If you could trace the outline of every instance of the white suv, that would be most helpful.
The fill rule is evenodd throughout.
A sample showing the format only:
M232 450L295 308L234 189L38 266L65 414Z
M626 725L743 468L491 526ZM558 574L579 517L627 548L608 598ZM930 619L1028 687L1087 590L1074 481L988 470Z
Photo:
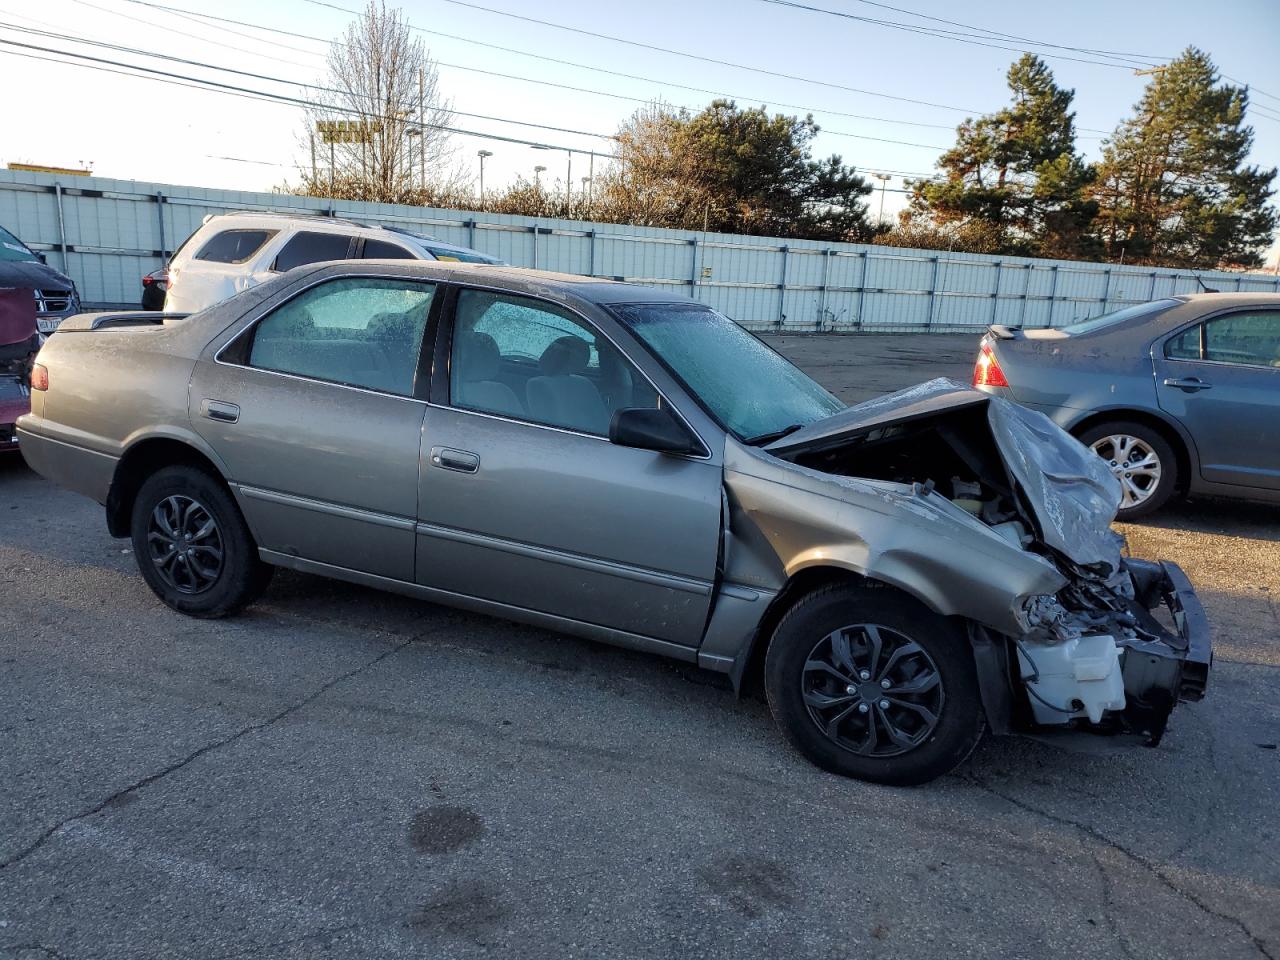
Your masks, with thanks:
M395 228L371 225L317 215L268 213L237 213L210 216L178 249L169 261L165 312L191 314L252 287L294 267L317 262L351 259L420 259L498 264L503 262L474 250Z

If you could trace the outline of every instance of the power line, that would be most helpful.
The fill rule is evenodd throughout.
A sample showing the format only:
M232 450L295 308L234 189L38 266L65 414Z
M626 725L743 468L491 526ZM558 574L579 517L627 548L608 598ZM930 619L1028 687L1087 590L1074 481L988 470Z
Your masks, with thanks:
M193 83L205 88L245 95L283 104L320 109L335 113L360 117L367 116L360 111L290 96L252 89L201 78L64 50L23 43L0 37L0 44L86 61L88 65L109 65L152 75L144 79L190 81L179 86L189 86ZM585 153L581 148L573 148L496 134L478 132L443 124L435 124L407 119L403 121L406 126L427 129L435 129L454 134L511 143L538 148Z
M250 51L240 47L204 37L171 27L166 27L170 32L206 43L221 47L238 52L266 58L278 62L310 69L308 65L293 60L255 51ZM100 6L87 0L71 0L73 2L92 9L151 27L157 25L124 12Z
M535 53L478 40L473 38L422 27L409 22L410 27L419 32L509 53L622 78L661 84L665 86L742 101L755 102L813 113L819 113L842 117L911 126L950 130L954 129L953 125L922 122L844 112L832 109L783 102L770 98L742 95L693 86L668 80L629 73ZM306 0L332 9L357 15L359 11L329 3L321 3L317 0ZM126 0L133 3L142 3L146 0Z
M930 21L977 31L996 37L1030 43L1040 46L1046 46L1094 54L1132 59L1156 61L1167 61L1174 58L1165 56L1129 53L1091 48L1055 44L1031 40L1017 35L1003 33L974 25L937 17L873 0L856 0L866 5L880 8Z
M731 61L723 60L584 29L485 6L465 0L443 0L448 3L569 32L689 59L748 71L768 76L812 84L854 93L918 105L973 114L981 112L968 108L899 96L772 70ZM320 0L305 0L313 4L343 9Z
M474 73L575 92L615 99L643 105L653 103L653 99L614 93L607 91L551 81L472 66L436 60L438 66ZM821 131L828 135L915 148L941 151L948 148L934 144L925 144L850 132L821 127ZM200 13L194 13L193 15L277 33L307 39L320 39L296 32ZM885 120L886 118L865 117L853 114L844 114L837 111L829 111L792 105L775 103L774 106L788 106L813 112L865 119ZM173 10L174 8L141 0L125 0L129 2L165 10ZM328 3L323 3L318 0L306 0L313 3L347 13L359 13ZM666 81L651 78L634 76L633 78L661 84L680 87L685 85L677 84L670 84ZM512 50L512 51L541 59L556 60L554 58ZM716 92L693 87L685 88L725 96ZM945 125L918 124L943 129L953 129ZM576 65L591 69L600 69L604 72L611 73L617 72L581 65ZM411 24L412 28L431 33L435 31L424 30ZM751 100L756 98L734 97L734 99ZM570 61L555 61L575 66ZM485 46L497 46L489 44L481 44ZM621 76L633 76L625 74L617 74ZM597 134L590 134L594 136L604 136Z
M6 23L0 20L0 27L21 32L108 49L118 52L147 57L236 75L325 93L344 94L340 89L306 83L175 56L76 36L34 29ZM614 139L609 135L519 120L450 109L449 113L467 117L601 139ZM65 55L76 55L69 52Z
M760 0L762 2L802 11L826 15L953 41L1014 52L1032 52L1019 48L988 41L1002 38L979 33L967 33L868 17L791 0ZM1121 55L1105 54L1126 61L1088 59L1061 54L1043 53L1042 56L1076 62L1131 70L1135 65L1152 66L1153 62ZM1004 34L1004 38L1037 46L1044 46L1082 52L1079 48L1040 42Z

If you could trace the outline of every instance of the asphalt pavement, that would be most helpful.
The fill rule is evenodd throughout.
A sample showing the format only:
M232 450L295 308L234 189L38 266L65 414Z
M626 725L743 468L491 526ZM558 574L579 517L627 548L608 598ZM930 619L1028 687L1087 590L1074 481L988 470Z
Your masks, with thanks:
M1247 958L1280 956L1280 508L1221 503L1178 505L1147 525L1125 527L1134 555L1172 558L1188 569L1214 622L1218 657L1205 702L1179 708L1159 749L1097 739L1086 750L1021 738L987 739L960 771L922 789L881 788L820 773L787 748L760 701L736 699L720 679L684 665L299 574L280 572L263 601L238 618L214 623L183 618L158 604L137 575L127 543L107 536L100 508L10 463L0 464L0 956L11 958L757 957ZM973 337L824 337L780 337L777 345L850 401L938 375L968 376Z

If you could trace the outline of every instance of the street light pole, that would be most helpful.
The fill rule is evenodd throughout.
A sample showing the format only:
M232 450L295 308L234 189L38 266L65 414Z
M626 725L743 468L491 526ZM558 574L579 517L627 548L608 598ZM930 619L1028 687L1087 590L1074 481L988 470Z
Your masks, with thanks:
M477 151L477 156L479 159L479 176L480 198L480 205L483 206L484 202L484 167L485 159L493 155L491 151L483 149Z
M535 165L534 169L535 177L535 185L537 190L541 193L540 174L548 169L543 165Z
M883 223L883 215L885 195L885 190L887 182L891 179L891 175L882 173L874 173L873 176L881 181L881 191L880 206L878 218L878 223Z

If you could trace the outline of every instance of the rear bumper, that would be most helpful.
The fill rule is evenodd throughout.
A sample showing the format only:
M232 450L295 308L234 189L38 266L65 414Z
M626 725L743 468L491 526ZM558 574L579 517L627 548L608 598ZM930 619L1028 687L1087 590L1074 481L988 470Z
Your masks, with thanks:
M105 505L118 462L117 458L70 443L49 437L38 431L39 418L28 415L19 419L16 429L18 446L31 469L60 486L89 497Z

